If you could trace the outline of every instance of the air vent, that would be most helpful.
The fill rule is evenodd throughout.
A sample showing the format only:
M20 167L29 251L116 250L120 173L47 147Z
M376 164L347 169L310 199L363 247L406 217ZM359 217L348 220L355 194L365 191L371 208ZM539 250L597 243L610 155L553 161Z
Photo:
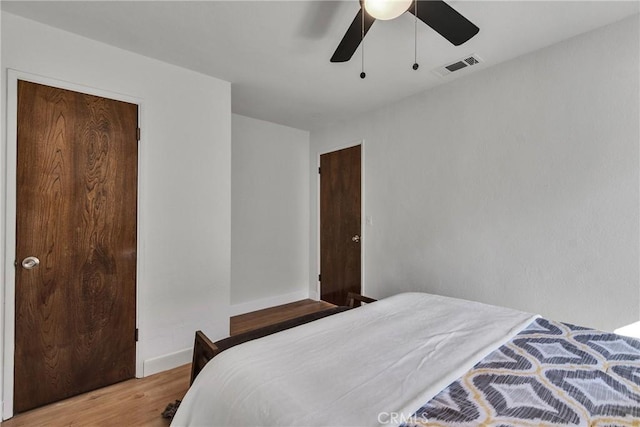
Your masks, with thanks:
M437 68L432 71L441 77L444 77L452 73L472 66L483 62L481 58L477 54L473 54L452 63Z

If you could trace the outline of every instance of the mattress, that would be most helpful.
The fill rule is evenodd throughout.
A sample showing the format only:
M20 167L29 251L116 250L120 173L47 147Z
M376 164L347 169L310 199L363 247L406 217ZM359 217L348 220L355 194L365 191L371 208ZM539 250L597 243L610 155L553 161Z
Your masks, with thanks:
M335 425L360 426L401 423L408 420L428 402L483 359L509 341L538 317L530 313L468 301L422 293L404 293L288 330L236 346L221 353L204 367L189 390L172 422L172 426L324 426Z

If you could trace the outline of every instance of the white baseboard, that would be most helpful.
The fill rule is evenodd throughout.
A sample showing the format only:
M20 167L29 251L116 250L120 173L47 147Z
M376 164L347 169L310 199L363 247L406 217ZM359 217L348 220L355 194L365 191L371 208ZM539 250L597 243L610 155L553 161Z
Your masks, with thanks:
M271 307L289 303L309 298L309 291L307 290L261 299L233 305L230 308L230 316L234 316Z
M192 348L188 348L183 350L154 358L148 359L143 362L143 374L145 377L151 375L181 366L191 362L192 360Z
M2 401L1 406L1 420L4 421L8 419L10 419L14 416L13 409L13 401L12 399L10 400L6 399Z

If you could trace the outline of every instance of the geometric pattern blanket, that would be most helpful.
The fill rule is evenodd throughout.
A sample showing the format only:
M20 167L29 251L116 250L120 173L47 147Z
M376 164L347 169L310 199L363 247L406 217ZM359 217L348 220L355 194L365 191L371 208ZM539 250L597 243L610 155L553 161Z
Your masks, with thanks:
M403 426L564 426L568 425L587 426L640 426L640 340L538 318L510 341L489 355L418 410Z

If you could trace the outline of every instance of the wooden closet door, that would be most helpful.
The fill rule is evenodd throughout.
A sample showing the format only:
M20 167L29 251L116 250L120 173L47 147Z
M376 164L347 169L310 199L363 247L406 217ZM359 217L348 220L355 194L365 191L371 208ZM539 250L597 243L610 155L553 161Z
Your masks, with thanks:
M348 292L361 293L361 145L348 148L320 155L320 267L321 299L337 305L345 305Z
M16 271L14 412L20 412L130 378L135 376L137 187L137 105L22 81L18 81Z

